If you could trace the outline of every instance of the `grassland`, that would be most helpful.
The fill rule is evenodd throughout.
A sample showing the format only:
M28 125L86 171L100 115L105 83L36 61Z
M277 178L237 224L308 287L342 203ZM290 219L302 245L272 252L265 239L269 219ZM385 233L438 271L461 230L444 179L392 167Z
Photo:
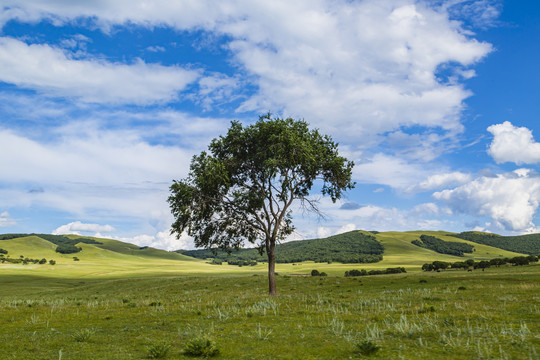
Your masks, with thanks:
M202 276L193 274L119 277L54 278L31 275L0 275L0 338L2 359L148 359L150 348L164 344L171 346L166 358L176 359L187 358L181 353L188 342L202 335L209 337L218 345L221 359L340 359L357 358L354 345L367 340L382 348L373 358L392 359L538 359L540 348L540 265L508 267L470 273L462 271L371 276L357 279L332 276L322 278L278 275L279 297L266 297L266 278L258 272L228 274L217 271ZM322 265L317 263L319 270L328 270Z
M112 241L97 245L81 244L84 250L76 254L80 261L73 261L72 256L55 253L54 248L34 237L28 237L17 243L0 242L13 255L56 259L57 265L24 265L0 264L0 359L143 359L155 354L152 349L169 349L165 358L174 359L188 358L183 352L187 343L202 335L212 340L220 350L219 359L337 359L362 358L355 351L355 345L366 341L381 347L371 358L384 359L538 359L540 355L540 265L493 268L468 272L461 270L425 273L420 271L421 264L435 260L455 261L465 259L435 253L411 244L422 232L376 234L385 247L385 259L378 264L324 264L318 263L278 264L278 297L267 297L266 265L243 267L211 264L151 249L144 249ZM344 278L344 270L384 268L404 265L409 272L402 274ZM476 250L470 257L477 260L516 254L476 244ZM313 269L326 272L329 277L304 277Z

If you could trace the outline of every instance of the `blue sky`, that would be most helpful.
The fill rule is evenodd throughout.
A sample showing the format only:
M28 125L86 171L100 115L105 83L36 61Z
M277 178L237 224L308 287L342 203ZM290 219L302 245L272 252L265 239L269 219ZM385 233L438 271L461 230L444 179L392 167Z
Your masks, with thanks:
M321 197L320 205L327 218L321 219L296 211L297 231L291 239L315 238L355 229L380 230L480 230L508 234L539 232L540 176L540 138L538 127L540 108L540 4L536 1L469 0L427 1L401 0L334 1L327 0L271 1L149 1L123 0L90 2L51 0L2 0L0 12L0 232L74 233L114 238L167 249L193 248L191 238L176 239L169 232L172 219L166 201L171 180L186 177L191 157L205 149L211 139L224 133L233 118L249 125L269 110L276 116L302 118L340 143L341 152L355 163L354 178L358 185L338 204Z

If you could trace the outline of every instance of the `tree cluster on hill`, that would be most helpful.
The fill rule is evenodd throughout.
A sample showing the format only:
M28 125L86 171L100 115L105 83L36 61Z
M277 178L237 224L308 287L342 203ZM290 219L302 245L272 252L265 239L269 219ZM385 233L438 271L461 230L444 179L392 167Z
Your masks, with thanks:
M488 261L486 260L475 262L472 258L462 262L453 262L455 263L440 261L434 261L431 263L424 263L421 270L428 271L437 271L449 269L463 269L465 270L474 268L475 269L484 269L493 266L499 267L500 265L510 264L515 266L528 265L533 262L537 262L539 258L533 255L527 256L519 256L511 258L494 258Z
M465 243L445 241L436 237L427 235L421 235L419 240L413 240L412 244L443 254L458 256L464 256L464 253L473 253L474 246Z
M397 267L393 268L388 268L384 270L370 270L368 271L364 269L359 270L355 269L348 271L345 272L345 277L352 277L363 276L374 275L391 274L406 273L406 271L404 267Z
M26 265L31 263L34 264L38 264L42 265L47 263L47 261L45 258L39 259L34 259L26 257L25 258L22 254L19 258L12 258L8 257L0 256L0 262L2 263L6 263L21 264ZM49 264L53 265L56 263L54 260L49 260Z
M350 232L321 239L294 241L277 245L275 250L276 254L276 262L281 263L292 263L305 261L326 262L355 263L372 263L381 261L384 248L382 244L376 240L374 236L357 231ZM214 258L223 261L233 262L241 260L246 261L255 261L262 262L267 261L265 256L261 255L257 249L244 249L227 251L215 249L202 249L200 250L177 251L185 255L201 259Z
M531 234L515 236L503 236L495 234L470 231L468 232L464 232L457 234L448 234L448 235L473 242L490 246L514 252L533 255L540 255L540 234Z
M315 269L311 271L311 276L327 277L326 276L328 275L324 272L319 272L319 271Z
M36 236L57 245L56 252L64 254L68 254L80 252L82 249L75 245L79 243L94 244L102 244L102 243L90 238L79 238L71 239L66 236L62 235L40 234L33 234L6 234L0 235L0 240L9 240L23 237L32 236Z

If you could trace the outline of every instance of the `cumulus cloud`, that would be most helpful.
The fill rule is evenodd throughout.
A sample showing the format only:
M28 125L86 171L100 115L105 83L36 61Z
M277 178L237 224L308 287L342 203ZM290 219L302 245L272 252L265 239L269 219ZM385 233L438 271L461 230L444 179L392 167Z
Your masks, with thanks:
M148 246L165 250L172 251L181 249L186 250L193 249L194 247L193 239L184 234L180 239L177 239L175 235L171 235L170 230L168 231L160 231L152 235L142 234L144 235L138 235L131 237L115 237L115 239L135 244L139 246Z
M525 127L516 127L507 121L503 123L490 126L487 130L495 136L488 150L488 154L498 163L511 162L518 164L531 164L540 162L540 143L535 141L531 130Z
M477 216L489 216L501 230L526 232L535 227L533 223L533 218L538 208L540 200L540 176L528 170L518 170L510 173L500 174L495 177L480 177L456 188L444 190L433 194L434 198L445 203L454 211Z
M238 110L259 112L276 109L288 115L306 118L315 126L344 138L362 137L410 126L437 127L452 132L461 132L460 115L464 100L471 95L460 82L461 74L471 74L469 67L479 61L492 50L491 45L474 39L450 18L447 7L414 0L352 2L316 0L259 2L247 1L208 1L186 2L154 1L71 2L6 0L1 18L23 21L46 19L60 25L86 19L105 30L127 24L146 27L167 26L180 30L201 29L223 38L233 58L229 60L239 68L255 92ZM172 99L197 74L177 68L167 68L143 63L130 65L99 63L86 60L74 61L46 45L25 45L10 40L3 47L15 50L26 59L40 59L65 66L83 86L74 88L58 80L67 78L55 66L49 78L35 70L25 61L19 66L6 61L4 81L65 94L69 92L90 101L101 97L96 89L100 88L114 100L142 102ZM93 84L79 74L83 69L97 81L105 82L103 74L111 74L114 84L136 82L130 86L123 86L124 93L117 91L119 84L110 88ZM230 85L218 77L201 83L202 91L220 89L215 95L219 98ZM452 82L441 81L436 74L442 64L455 75ZM477 13L491 4L474 6ZM128 74L139 75L130 80Z
M471 175L466 173L458 172L450 172L452 173L447 173L431 175L425 180L415 185L411 186L407 188L407 192L423 192L454 185L460 185L469 182L471 179Z
M388 185L394 188L405 190L428 176L429 171L425 164L416 163L412 163L402 158L381 153L377 153L370 158L363 160L356 160L353 172L353 176L358 182Z
M84 60L71 58L61 49L45 44L27 44L14 38L2 37L0 41L0 81L13 84L23 88L32 89L39 91L49 96L74 97L86 102L109 103L129 103L144 104L170 101L178 98L178 92L183 90L189 84L195 81L200 75L198 71L186 70L176 66L165 66L154 64L147 64L141 60L133 64L112 63L96 59Z
M101 225L97 224L83 223L79 221L76 221L59 227L52 232L53 235L74 234L81 235L81 232L88 233L95 233L97 234L101 232L112 232L116 229L110 225Z
M467 66L476 62L491 50L490 45L467 38L449 20L446 14L414 2L366 1L362 2L340 2L338 6L324 2L297 3L285 16L283 4L261 7L258 12L264 11L265 18L252 14L241 23L230 25L228 31L235 39L229 46L244 66L259 78L259 92L245 103L242 109L254 110L282 108L285 113L301 116L310 115L321 128L344 137L378 133L404 126L419 125L457 131L461 129L459 118L463 100L471 94L458 84L443 84L437 81L436 74L439 65L454 62Z

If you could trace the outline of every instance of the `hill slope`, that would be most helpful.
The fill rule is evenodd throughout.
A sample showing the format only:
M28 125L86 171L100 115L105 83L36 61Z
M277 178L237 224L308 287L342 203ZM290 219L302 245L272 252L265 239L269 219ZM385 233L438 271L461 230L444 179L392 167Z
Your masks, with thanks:
M481 260L497 257L513 257L521 254L466 240L455 238L456 234L440 231L424 231L371 233L363 231L353 231L333 236L328 238L288 242L276 246L276 261L282 263L291 263L305 261L355 263L371 263L376 262L396 264L416 264L420 261L430 262L434 260L449 261L459 261L469 258ZM201 259L213 258L232 263L236 263L240 260L247 261L266 261L266 255L260 255L256 249L247 249L233 250L230 254L222 250L199 249L201 250L178 251L183 254ZM432 250L414 245L414 243L419 241L423 234L434 237L448 243L464 243L467 247L472 248L472 252L457 256L442 254Z
M471 231L469 232L463 232L458 234L452 235L459 238L473 242L516 252L533 255L540 255L540 234L531 234L516 236L503 236L495 234Z
M293 263L305 261L326 262L361 263L372 263L382 260L382 255L384 251L384 247L372 234L359 231L354 231L321 239L317 239L287 242L276 246L276 262L281 263ZM266 261L266 255L260 255L257 249L246 249L234 250L230 253L223 250L217 250L202 249L200 250L178 251L185 255L201 259L214 258L231 263L241 260L248 261L254 260L259 261Z
M303 274L308 273L316 267L330 274L341 274L352 267L358 268L377 269L401 266L418 272L423 264L437 260L450 262L463 261L467 259L486 260L498 257L515 257L521 254L458 238L453 233L428 231L392 232L373 233L361 231L355 231L326 238L291 242L279 245L277 251L278 261L291 263L280 263L277 268L280 273ZM231 265L214 266L202 259L186 256L188 254L198 254L200 258L217 257L208 250L183 251L179 253L144 247L111 239L95 238L87 238L89 243L75 243L80 251L73 254L61 254L56 252L57 245L38 236L32 235L3 240L0 234L0 249L5 249L13 260L22 256L35 259L56 260L56 265L23 264L0 263L1 275L57 276L70 278L144 276L160 274L205 274L212 275L254 273L266 273L266 264L239 268ZM413 241L420 239L421 235L429 235L448 242L462 242L473 246L473 252L460 257L438 253L430 249L414 245ZM259 255L256 249L246 249L232 254L233 259L254 259L265 262L266 256ZM365 260L370 258L381 261L374 263L359 264L359 259ZM332 264L313 264L314 261L328 261ZM71 234L68 239L76 239L79 237Z

